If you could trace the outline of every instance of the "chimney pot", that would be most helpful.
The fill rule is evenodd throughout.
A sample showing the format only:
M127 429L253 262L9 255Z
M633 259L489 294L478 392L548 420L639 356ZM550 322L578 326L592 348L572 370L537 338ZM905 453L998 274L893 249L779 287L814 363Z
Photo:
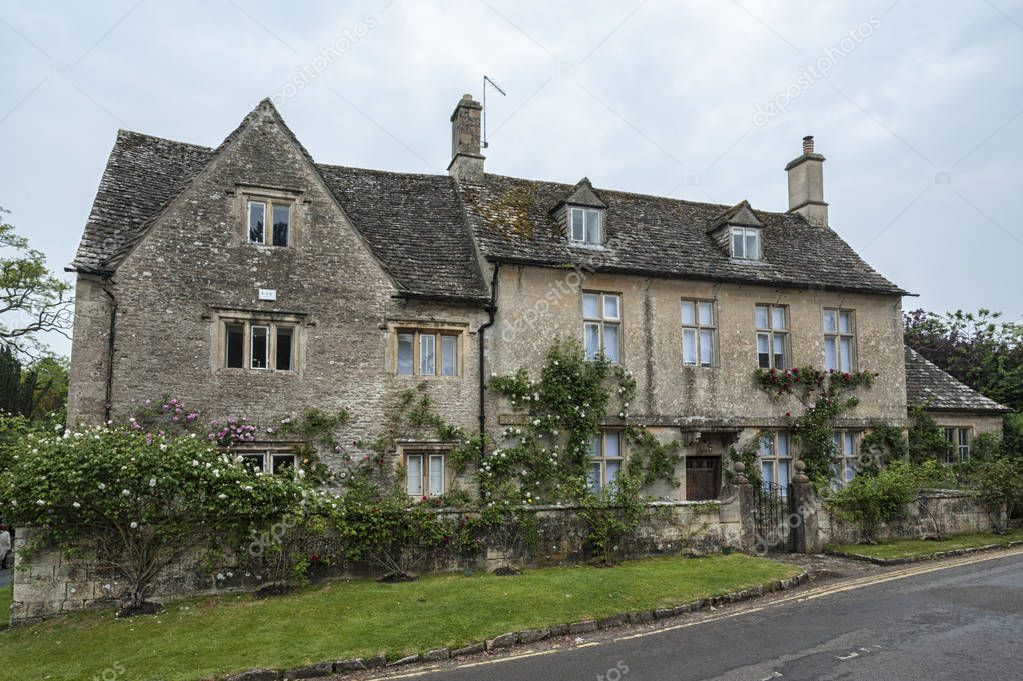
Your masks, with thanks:
M809 135L804 137L803 138L803 154L809 154L813 153L814 149L813 135Z

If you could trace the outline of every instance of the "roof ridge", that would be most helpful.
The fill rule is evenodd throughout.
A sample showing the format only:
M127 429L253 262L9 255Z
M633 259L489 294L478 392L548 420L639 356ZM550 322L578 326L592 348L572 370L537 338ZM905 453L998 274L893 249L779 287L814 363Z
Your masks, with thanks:
M117 138L119 139L123 136L131 135L161 142L167 142L183 146L187 146L199 150L212 151L213 147L179 140L128 129L120 128L117 131Z

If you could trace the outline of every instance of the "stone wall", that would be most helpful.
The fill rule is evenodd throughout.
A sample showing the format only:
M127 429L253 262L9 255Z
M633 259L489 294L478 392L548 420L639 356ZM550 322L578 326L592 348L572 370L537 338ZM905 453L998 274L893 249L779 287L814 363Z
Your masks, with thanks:
M110 571L101 569L90 556L65 557L55 550L42 550L26 559L25 546L33 537L32 529L18 529L11 623L18 624L88 608L116 607L124 586ZM639 529L624 549L628 557L666 554L687 554L698 555L728 547L745 550L739 499L734 497L724 502L660 502L651 504L644 510ZM575 507L540 507L536 511L540 527L540 541L537 550L529 556L506 554L500 547L488 546L479 556L435 562L424 571L442 572L470 568L489 571L508 564L531 567L587 561L592 557L587 545L586 526ZM234 591L255 591L265 584L264 577L252 571L226 551L221 563L210 565L198 551L164 571L155 586L151 600L161 601ZM310 576L317 578L381 576L378 568L364 564L346 564L328 567L314 566ZM302 539L302 553L329 555L333 538L330 532ZM456 518L464 513L456 510L439 510L438 515Z
M883 525L878 533L878 539L916 539L964 533L989 532L993 529L990 517L980 502L976 493L966 491L944 490L933 490L921 494L918 501L907 505L905 516L903 520ZM839 519L830 510L819 513L821 538L823 544L852 544L862 540L862 534L856 525Z

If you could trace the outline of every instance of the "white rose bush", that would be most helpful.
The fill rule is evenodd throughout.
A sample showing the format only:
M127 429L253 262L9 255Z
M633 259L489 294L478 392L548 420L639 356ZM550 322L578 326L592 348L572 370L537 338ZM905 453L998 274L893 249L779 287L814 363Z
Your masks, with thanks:
M162 572L191 551L211 550L270 525L302 508L307 491L292 478L251 472L234 455L193 434L152 434L131 425L123 427L97 427L53 434L27 433L20 439L4 443L7 466L0 470L0 499L6 500L11 521L18 526L35 528L39 547L55 546L67 554L83 551L93 551L100 566L123 580L122 613L145 612L155 607L145 602Z

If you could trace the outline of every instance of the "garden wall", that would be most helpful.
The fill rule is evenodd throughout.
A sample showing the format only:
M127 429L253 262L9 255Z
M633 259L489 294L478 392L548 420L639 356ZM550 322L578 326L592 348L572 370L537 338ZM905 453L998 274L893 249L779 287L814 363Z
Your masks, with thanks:
M974 492L950 490L930 490L921 494L918 501L907 505L906 514L901 521L883 524L878 534L880 539L935 537L939 534L944 535L981 532L989 532L994 528L990 517ZM818 517L823 544L850 544L862 541L862 533L857 525L837 519L832 511L825 510Z
M99 566L86 554L69 559L55 550L40 550L26 559L26 544L33 539L33 530L19 528L16 545L16 564L10 620L12 625L94 607L116 607L123 587L115 575ZM739 498L735 497L723 502L654 502L644 509L639 528L622 549L626 557L687 553L698 555L728 547L746 551L751 548L743 532ZM504 566L537 566L588 561L592 557L587 542L587 528L576 507L540 507L535 510L539 523L539 543L527 556L521 549L510 555L492 542L476 556L440 558L424 569L425 573L469 569L489 571ZM246 566L245 556L226 550L215 561L199 550L165 570L155 585L152 600L161 601L234 591L256 591L266 584L266 580ZM368 564L331 565L314 560L309 572L313 579L340 577L377 577L382 571ZM310 556L329 556L336 541L329 531L301 538L302 550ZM437 510L438 515L453 518L465 514L457 510Z

